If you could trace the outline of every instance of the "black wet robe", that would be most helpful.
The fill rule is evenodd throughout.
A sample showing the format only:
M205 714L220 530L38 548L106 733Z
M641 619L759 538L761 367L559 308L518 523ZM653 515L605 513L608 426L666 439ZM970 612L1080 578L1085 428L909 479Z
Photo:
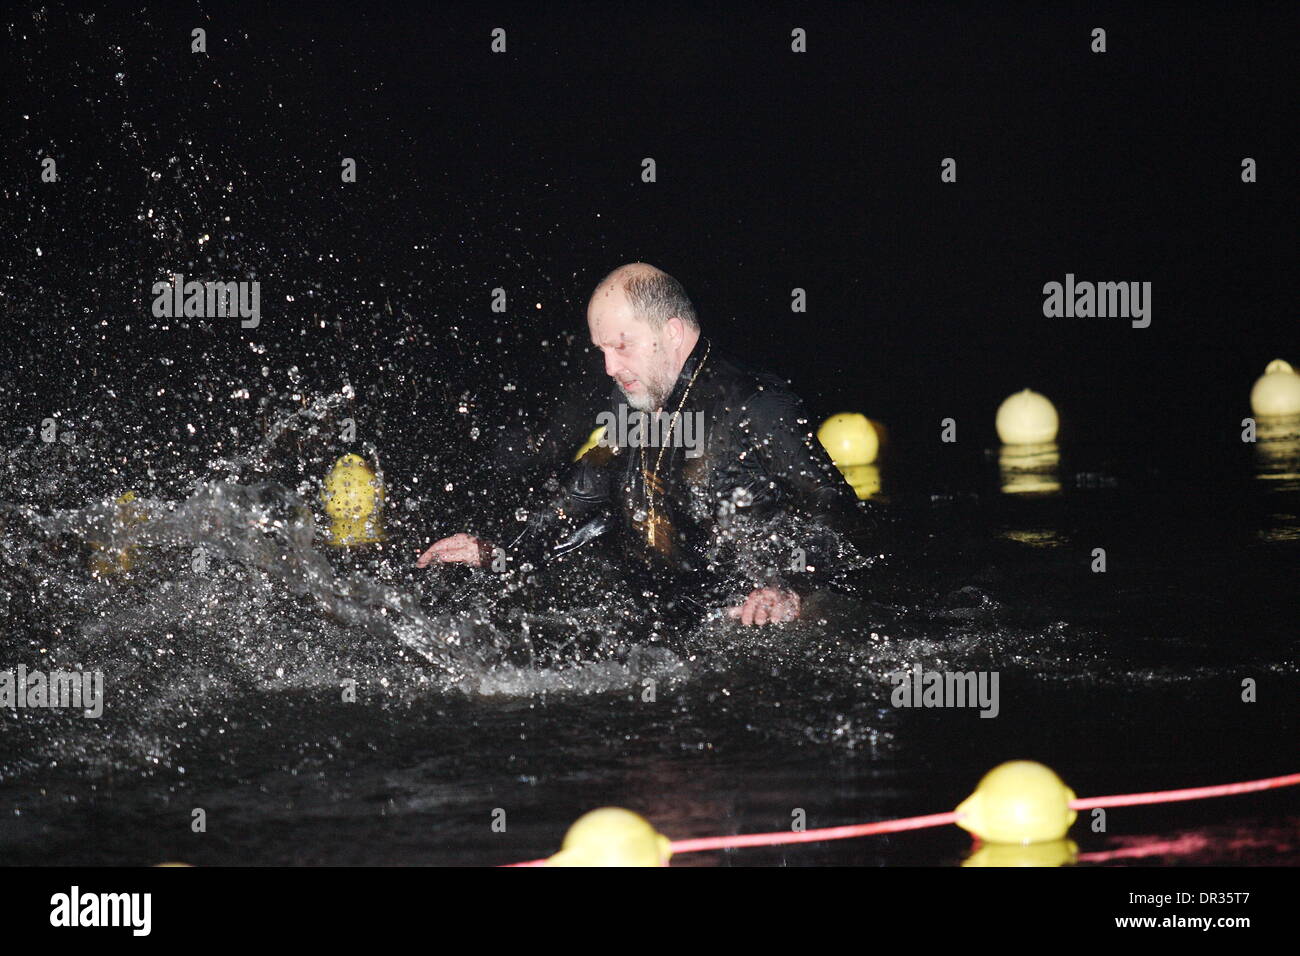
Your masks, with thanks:
M538 568L594 542L632 576L701 610L736 603L752 590L766 585L791 589L806 597L822 589L841 587L864 562L860 552L869 530L855 497L816 438L803 404L779 377L751 369L701 338L685 363L655 427L632 410L617 387L611 389L609 407L593 424L628 422L628 428L607 427L604 445L594 447L568 469L550 503L530 511L523 532L505 548L510 562Z

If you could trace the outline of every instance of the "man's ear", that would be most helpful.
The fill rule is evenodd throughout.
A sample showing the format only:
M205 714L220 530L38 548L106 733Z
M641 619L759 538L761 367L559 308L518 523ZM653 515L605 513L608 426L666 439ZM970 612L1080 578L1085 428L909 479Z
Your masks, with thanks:
M675 348L680 347L684 339L684 333L685 327L684 323L680 317L672 317L667 321L666 326L670 341Z

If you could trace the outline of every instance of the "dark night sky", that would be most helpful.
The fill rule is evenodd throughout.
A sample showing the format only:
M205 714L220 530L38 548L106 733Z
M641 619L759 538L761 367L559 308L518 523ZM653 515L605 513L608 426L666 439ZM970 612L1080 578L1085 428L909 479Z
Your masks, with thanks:
M642 258L678 276L693 295L707 328L733 350L789 376L819 414L852 407L887 421L903 443L937 443L940 417L964 417L989 442L996 403L1025 385L1053 396L1073 436L1096 441L1196 441L1195 455L1234 442L1251 383L1272 357L1296 358L1296 176L1285 130L1295 125L1296 33L1288 4L1003 6L907 5L478 5L459 11L430 6L204 5L84 17L66 5L6 19L2 287L17 328L6 346L38 367L177 347L149 322L145 277L188 262L195 272L257 273L266 289L297 289L294 305L266 306L258 338L314 353L303 331L318 314L346 315L366 347L341 357L361 379L386 331L368 303L387 299L419 320L435 356L450 324L482 344L505 327L525 349L438 371L456 383L538 356L532 344L582 327L585 295L617 263ZM1153 282L1153 325L1135 330L1124 319L1043 318L1041 286L1070 272L1080 279ZM239 327L186 332L195 351L240 347ZM67 332L79 314L108 314L117 325L111 340ZM145 205L168 215L175 236L152 236L136 216ZM510 316L487 313L487 290L499 284L512 294ZM200 256L190 239L225 214L233 217ZM63 181L52 186L36 180L42 155L57 157ZM359 182L339 184L339 157L359 159ZM188 52L190 27L208 29L208 56ZM791 318L789 293L807 288L810 313ZM788 51L793 26L808 30L809 53ZM489 53L489 31L508 30L508 54ZM642 157L657 159L658 183L638 182ZM1088 51L1093 26L1108 30L1108 53ZM1258 161L1259 183L1239 181L1243 156ZM958 183L940 183L939 162L957 158Z

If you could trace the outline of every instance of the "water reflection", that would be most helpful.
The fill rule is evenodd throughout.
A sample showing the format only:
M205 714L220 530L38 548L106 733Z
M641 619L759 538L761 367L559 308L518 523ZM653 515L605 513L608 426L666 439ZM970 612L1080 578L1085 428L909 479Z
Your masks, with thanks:
M1078 847L1072 840L1063 839L1024 845L975 842L971 852L962 863L962 867L1058 867L1075 863L1078 857Z
M1033 547L1046 548L1064 547L1068 542L1068 537L1053 529L1013 529L1004 531L1001 536L1005 539Z
M1030 445L1002 445L999 454L999 466L1002 491L1007 494L1051 495L1060 492L1061 487L1059 475L1060 453L1058 445L1054 442Z
M853 489L859 499L864 500L869 499L879 494L882 488L880 467L875 464L844 466L841 472L846 481Z
M1254 446L1256 477L1265 481L1278 482L1276 490L1294 490L1300 486L1300 415L1284 418L1258 418L1256 428L1256 440Z
M1294 492L1300 489L1300 416L1270 418L1261 416L1257 420L1254 448L1255 478L1266 483L1269 492ZM1271 543L1300 541L1300 516L1292 512L1276 512L1269 515L1270 523L1257 532L1259 539Z

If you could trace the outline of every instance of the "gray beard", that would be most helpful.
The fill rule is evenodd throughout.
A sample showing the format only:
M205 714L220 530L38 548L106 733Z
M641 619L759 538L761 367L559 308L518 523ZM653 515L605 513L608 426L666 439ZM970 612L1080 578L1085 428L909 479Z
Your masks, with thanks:
M656 386L647 385L645 393L637 397L630 396L627 392L623 392L629 406L637 411L650 412L658 410L667 399L668 393Z

